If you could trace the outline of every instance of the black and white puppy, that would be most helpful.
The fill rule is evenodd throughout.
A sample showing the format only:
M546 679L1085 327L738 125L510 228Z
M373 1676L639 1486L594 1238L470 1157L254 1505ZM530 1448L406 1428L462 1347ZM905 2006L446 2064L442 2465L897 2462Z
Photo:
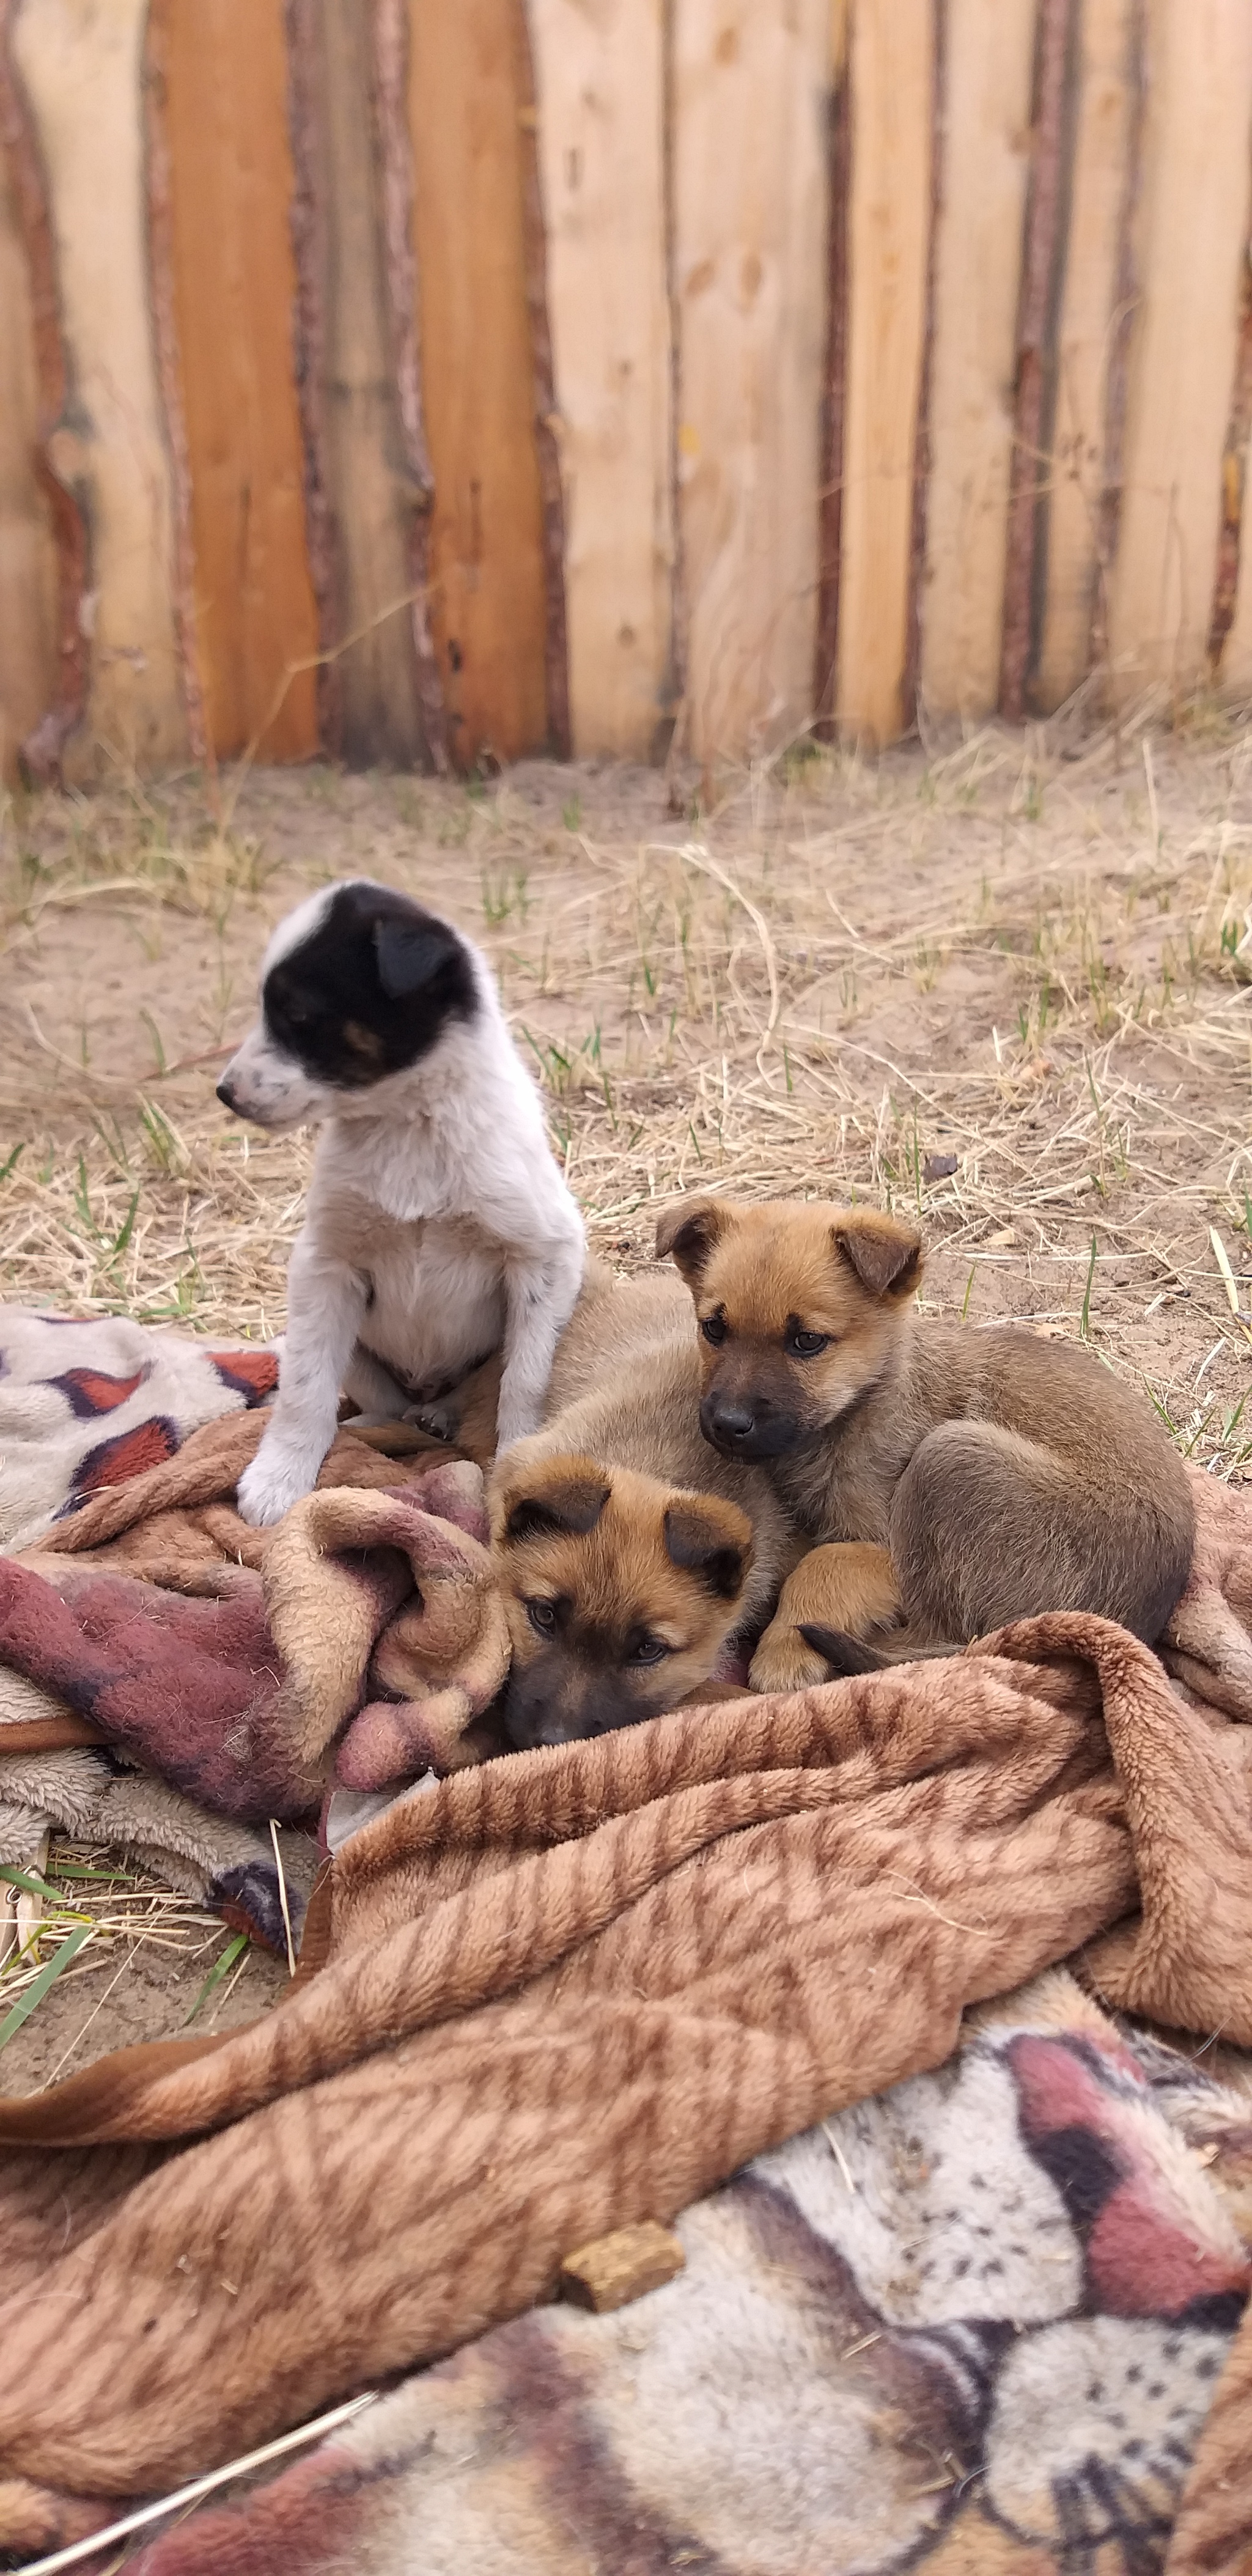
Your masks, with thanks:
M261 965L261 1018L226 1067L217 1094L234 1113L272 1131L322 1121L303 1227L290 1255L287 1328L275 1411L256 1457L239 1484L239 1509L252 1524L270 1525L312 1488L335 1431L341 1386L371 1415L402 1415L438 1399L495 1349L504 1348L497 1435L502 1449L538 1427L557 1339L576 1303L585 1257L583 1223L548 1147L539 1095L512 1045L488 962L456 929L395 890L361 878L333 884L301 904L276 930Z

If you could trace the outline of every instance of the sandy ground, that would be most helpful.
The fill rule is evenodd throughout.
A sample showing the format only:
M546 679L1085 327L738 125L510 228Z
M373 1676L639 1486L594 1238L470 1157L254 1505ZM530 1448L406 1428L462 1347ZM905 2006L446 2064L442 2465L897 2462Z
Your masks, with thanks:
M268 929L309 888L348 873L385 877L451 914L493 957L521 1047L546 1087L552 1132L598 1248L629 1268L649 1260L657 1204L681 1189L866 1198L916 1213L931 1247L922 1304L979 1323L1010 1316L1087 1340L1112 1368L1144 1383L1182 1448L1222 1476L1252 1467L1252 1137L1252 729L1216 714L1179 732L1107 731L1076 745L992 726L949 746L910 746L877 762L808 748L729 782L717 811L702 815L686 787L650 771L531 764L473 787L311 768L9 803L0 816L0 1294L80 1312L117 1311L264 1336L282 1327L286 1251L298 1220L311 1140L249 1137L214 1100L215 1069L247 1024ZM41 2080L89 2007L99 2006L83 2054L179 2024L205 1971L147 1943L104 2003L97 1968L54 1992L4 2053L5 2087ZM282 1982L279 1969L249 1958L217 2024L257 2009Z

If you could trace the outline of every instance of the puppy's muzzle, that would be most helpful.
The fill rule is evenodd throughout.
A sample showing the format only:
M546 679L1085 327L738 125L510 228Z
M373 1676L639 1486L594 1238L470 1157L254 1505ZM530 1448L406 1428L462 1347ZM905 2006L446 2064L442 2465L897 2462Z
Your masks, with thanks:
M234 1114L238 1114L238 1106L234 1090L228 1075L224 1075L216 1086L216 1095L226 1108Z
M507 1738L516 1749L525 1750L568 1743L595 1731L586 1721L584 1710L570 1704L571 1695L547 1677L546 1671L533 1669L528 1673L513 1673L505 1690L502 1710Z
M513 1667L502 1701L503 1726L511 1743L520 1750L571 1743L616 1730L657 1713L667 1704L663 1665L651 1690L628 1683L613 1665L587 1665L558 1651L545 1651L526 1667Z
M803 1433L795 1416L766 1398L731 1397L712 1391L704 1397L700 1407L701 1432L710 1445L727 1458L755 1462L782 1456L797 1446Z

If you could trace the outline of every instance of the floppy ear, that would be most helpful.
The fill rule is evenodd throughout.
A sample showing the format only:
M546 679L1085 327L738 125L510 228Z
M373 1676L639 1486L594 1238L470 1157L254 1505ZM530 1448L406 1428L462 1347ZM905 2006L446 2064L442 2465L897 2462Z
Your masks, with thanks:
M742 1590L753 1560L752 1528L744 1513L712 1496L686 1499L668 1506L663 1522L666 1551L674 1566L694 1572L711 1594L731 1602Z
M538 1464L518 1487L505 1493L500 1536L506 1545L540 1535L565 1534L586 1535L596 1527L611 1491L611 1486L589 1460L570 1456Z
M410 998L434 980L441 970L456 960L461 944L451 927L436 920L406 920L389 916L374 922L373 937L379 979L384 995L391 1000Z
M681 1202L663 1213L657 1222L655 1249L657 1259L672 1258L687 1284L694 1288L702 1276L712 1249L730 1222L733 1212L729 1202L703 1198L694 1202Z
M915 1229L881 1213L857 1210L844 1215L831 1231L835 1249L872 1296L901 1300L913 1292L919 1283L923 1264L922 1240Z

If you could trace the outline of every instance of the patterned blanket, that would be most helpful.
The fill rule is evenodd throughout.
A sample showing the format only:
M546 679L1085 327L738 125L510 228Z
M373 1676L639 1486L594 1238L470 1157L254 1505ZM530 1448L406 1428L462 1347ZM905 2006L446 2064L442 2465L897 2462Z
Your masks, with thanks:
M607 2317L545 2305L414 2378L250 2496L207 2506L140 2551L133 2576L410 2575L583 2576L590 2566L624 2576L687 2568L718 2576L1075 2576L1130 2576L1228 2566L1210 2473L1219 2427L1203 2428L1228 2358L1252 2271L1252 2101L1158 2041L1121 2032L1058 1970L975 2021L949 2064L842 2112L752 2164L678 2220L687 2269L666 2287Z
M11 1304L0 1306L0 1545L9 1550L28 1545L56 1521L68 1519L89 1496L119 1485L175 1456L190 1435L212 1421L267 1403L277 1388L278 1352L271 1346L214 1347L170 1329L144 1327L125 1318L72 1320Z

